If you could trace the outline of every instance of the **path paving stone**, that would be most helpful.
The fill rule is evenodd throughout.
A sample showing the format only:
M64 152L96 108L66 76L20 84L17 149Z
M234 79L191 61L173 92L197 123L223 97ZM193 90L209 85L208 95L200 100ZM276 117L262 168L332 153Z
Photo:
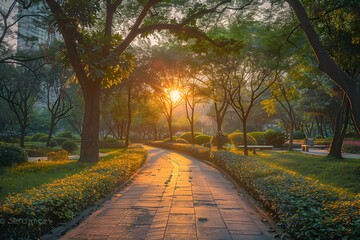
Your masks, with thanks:
M62 239L106 239L110 240L121 239L147 239L151 240L160 239L239 239L254 240L273 239L272 234L268 231L270 227L267 223L262 221L262 217L258 214L256 209L248 202L246 198L240 195L230 181L214 168L193 158L167 150L148 147L149 155L149 160L141 172L136 176L128 187L118 192L98 210L86 219L77 227L67 233Z

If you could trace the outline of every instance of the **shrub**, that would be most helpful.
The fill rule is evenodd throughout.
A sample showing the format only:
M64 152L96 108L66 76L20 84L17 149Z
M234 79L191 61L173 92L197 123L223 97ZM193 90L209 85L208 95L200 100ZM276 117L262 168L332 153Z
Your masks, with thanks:
M60 145L62 145L63 142L71 139L59 137L55 137L55 138L52 139L54 140Z
M260 146L261 145L265 145L266 143L265 136L264 138L265 132L251 132L247 134L249 135L247 136L250 136L254 138Z
M75 140L76 138L72 132L68 131L61 131L63 132L58 132L56 135L57 138L62 138L71 139Z
M14 131L8 131L0 133L0 142L13 143L19 143L20 141L20 140L18 136L18 132Z
M62 149L62 150L55 151L49 152L47 154L48 160L53 161L62 161L70 159L68 157L68 153L67 151Z
M146 158L146 152L142 149L131 149L131 150L110 160L105 161L101 161L90 168L78 173L28 190L22 193L10 195L1 201L0 209L2 222L0 234L0 239L39 239L42 235L53 227L61 223L71 220L76 214L90 206L114 190L122 183L128 179L143 163ZM12 224L12 219L19 219L36 220L26 224Z
M264 137L266 141L266 144L272 145L275 147L280 147L286 142L287 138L284 132L275 131L271 129L270 129L266 131Z
M199 135L195 137L195 144L202 145L202 144L206 144L210 143L211 139L211 137L207 135L201 134L203 135Z
M182 134L178 137L184 139L189 143L192 143L191 132L186 132ZM198 136L203 134L199 132L194 132L194 139L197 135Z
M237 131L232 133L227 137L229 137L231 144L236 145L244 145L244 141L243 134L244 133L240 132ZM257 143L256 139L249 135L247 135L247 144L250 145L257 145Z
M50 147L56 147L58 144L56 140L55 139L51 139L50 142Z
M38 142L47 142L48 138L48 135L43 135L45 136L41 136L38 140Z
M22 162L26 162L28 158L28 157L25 151L20 147L12 144L4 143L0 142L0 166L9 166L17 164Z
M319 145L329 145L331 144L333 139L331 138L319 138L314 140L314 144Z
M26 142L30 142L32 138L32 136L25 136L24 139Z
M62 143L62 148L70 153L75 152L73 151L77 150L78 147L76 142L72 140L67 140Z
M306 137L306 135L301 131L295 131L293 134L293 139L295 140L299 140L307 138Z
M359 154L360 152L360 141L354 141L346 140L343 142L342 151L346 153L350 153Z
M178 140L179 137L178 136L174 136L172 137L173 139L171 142L170 138L167 138L162 141L164 142L170 142L168 143L173 142L175 142L177 138Z
M177 143L182 143L187 144L190 143L186 140L181 138L178 138L174 141Z
M52 151L52 149L46 148L45 147L41 148L32 147L30 148L26 148L25 150L28 156L31 157L44 157L48 155L46 154L50 151Z
M111 138L104 140L99 140L99 148L121 148L125 146L125 142L124 141Z
M39 132L35 134L31 137L31 141L34 142L39 142L39 139L42 137L47 137L48 135L44 133Z
M211 143L212 145L217 147L217 149L222 149L225 144L228 143L229 143L229 139L227 135L226 135L221 132L217 132L216 134L211 137Z

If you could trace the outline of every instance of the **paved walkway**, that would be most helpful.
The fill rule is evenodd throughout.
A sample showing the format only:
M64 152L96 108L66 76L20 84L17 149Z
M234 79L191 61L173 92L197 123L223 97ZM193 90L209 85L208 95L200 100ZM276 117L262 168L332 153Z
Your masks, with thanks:
M214 168L193 158L167 150L148 147L149 155L149 161L140 173L136 176L131 184L125 189L117 193L98 210L86 219L77 227L66 234L62 239L239 239L254 240L273 239L267 222L263 222L261 217L245 197L240 196L232 183Z

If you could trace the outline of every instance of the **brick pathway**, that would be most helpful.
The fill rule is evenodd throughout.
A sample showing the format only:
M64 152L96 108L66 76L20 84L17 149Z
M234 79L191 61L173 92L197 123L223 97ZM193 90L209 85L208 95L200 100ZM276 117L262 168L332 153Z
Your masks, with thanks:
M134 179L131 185L116 194L100 209L86 219L77 227L66 234L62 239L240 239L253 240L272 239L272 234L268 232L269 226L266 222L262 222L261 217L247 200L238 194L231 182L215 169L193 158L166 150L148 147L149 153L149 160L145 167Z

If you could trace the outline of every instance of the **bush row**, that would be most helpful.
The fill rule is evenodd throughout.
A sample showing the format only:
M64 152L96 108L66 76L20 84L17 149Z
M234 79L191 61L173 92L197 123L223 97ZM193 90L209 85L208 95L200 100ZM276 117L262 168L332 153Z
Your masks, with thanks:
M23 193L11 195L1 201L0 210L0 217L1 221L0 230L0 239L31 239L38 238L55 226L63 222L69 221L79 212L92 205L97 201L105 196L129 178L143 163L146 157L146 151L142 149L138 148L129 150L126 154L120 155L111 160L99 162L91 168L65 178L56 180L54 182L47 184L28 190Z
M261 163L255 159L230 152L220 151L214 151L204 147L195 146L191 146L187 144L167 144L159 142L151 143L156 146L174 149L194 156L199 158L208 160L215 164L227 172L255 198L261 202L272 215L278 220L278 224L292 235L296 239L357 239L360 234L360 195L354 196L344 191L343 192L325 185L319 184L317 181L305 178L295 172L274 166Z
M27 153L20 147L13 144L6 143L0 142L0 166L9 166L17 164L22 162L26 162L28 159Z

